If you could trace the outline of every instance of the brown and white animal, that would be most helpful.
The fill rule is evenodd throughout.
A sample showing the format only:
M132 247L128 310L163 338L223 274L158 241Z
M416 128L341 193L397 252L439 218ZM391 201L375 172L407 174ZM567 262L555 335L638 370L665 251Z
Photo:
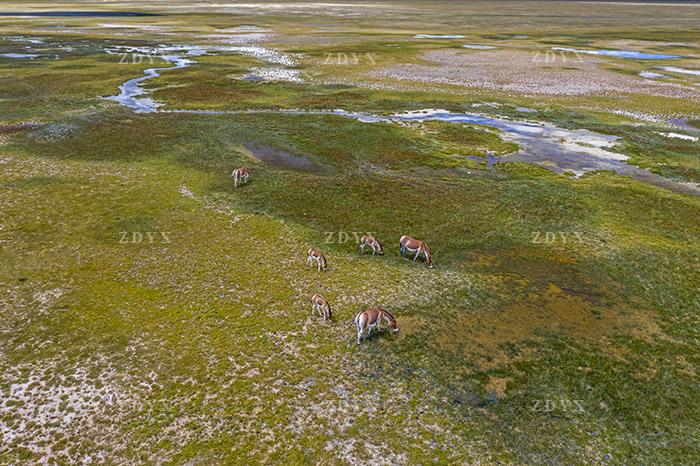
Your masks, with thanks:
M234 187L237 187L240 182L247 183L250 179L250 173L248 169L244 167L240 167L233 170L231 175L233 179L234 183Z
M389 328L394 332L398 332L399 328L395 319L389 312L376 306L357 314L354 320L357 330L357 340L359 344L364 333L365 340L368 337L372 329L376 327L379 332L381 329L380 325L382 321L387 322Z
M415 252L414 263L421 254L425 257L427 266L432 269L433 268L432 257L431 253L427 245L424 241L418 240L406 235L400 238L400 254L404 257L406 252Z
M318 271L327 270L327 261L324 255L319 251L313 248L310 248L307 253L308 257L307 258L307 266L313 265L313 262L316 261L318 266Z
M376 255L374 254L377 253L382 256L384 253L382 244L378 241L370 234L366 234L361 237L359 248L360 246L361 253L364 253L364 248L368 246L372 249L372 255Z
M329 303L322 295L316 294L311 297L312 311L314 314L318 311L319 315L320 315L326 320L331 320L332 316L331 309Z

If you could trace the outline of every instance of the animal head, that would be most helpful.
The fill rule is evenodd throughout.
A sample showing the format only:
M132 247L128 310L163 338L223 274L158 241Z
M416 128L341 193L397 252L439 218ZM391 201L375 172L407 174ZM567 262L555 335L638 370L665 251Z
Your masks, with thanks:
M395 319L391 319L389 324L389 328L395 333L399 331L399 328L397 323Z
M431 269L433 268L432 255L429 248L425 242L421 242L420 246L424 253L426 258L426 264L429 266L427 267Z
M376 243L378 247L378 251L379 255L383 255L384 254L383 245L378 241L376 241Z
M389 312L385 311L383 311L388 321L388 326L394 333L399 331L399 328L396 319Z

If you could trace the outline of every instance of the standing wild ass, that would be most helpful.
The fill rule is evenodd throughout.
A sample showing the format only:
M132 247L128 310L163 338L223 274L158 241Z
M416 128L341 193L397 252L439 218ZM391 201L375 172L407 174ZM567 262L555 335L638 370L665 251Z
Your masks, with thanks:
M427 266L432 269L433 268L432 257L431 253L427 245L424 241L418 240L407 235L400 237L400 254L405 257L406 251L415 252L414 263L421 253L425 258Z
M318 266L318 271L327 270L327 261L324 255L319 251L313 248L310 248L307 253L308 257L307 258L307 266L313 265L313 262L316 261Z
M234 183L234 187L238 186L239 182L248 183L250 177L250 173L248 169L244 167L240 167L233 170L231 175L233 179Z
M372 255L376 255L374 254L377 253L382 256L384 253L382 244L378 241L370 234L366 234L361 237L359 248L363 254L364 252L364 247L369 246L372 251Z
M322 295L316 294L311 297L312 311L314 314L318 311L319 315L320 315L326 320L331 320L332 316L331 309L329 303Z
M354 320L357 330L357 340L359 344L363 335L365 339L368 337L372 329L376 327L379 332L381 330L380 325L381 321L386 321L390 329L394 332L398 332L399 328L395 319L389 312L376 306L357 314Z

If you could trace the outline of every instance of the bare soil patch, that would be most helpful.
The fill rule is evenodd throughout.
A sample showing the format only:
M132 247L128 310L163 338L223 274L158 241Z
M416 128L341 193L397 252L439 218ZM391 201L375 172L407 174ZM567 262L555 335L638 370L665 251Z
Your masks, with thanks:
M400 80L438 83L497 90L503 90L529 94L564 95L600 95L626 93L642 93L651 95L684 98L697 98L700 94L699 89L675 83L650 81L633 75L626 75L607 70L600 66L606 61L596 57L570 55L565 62L558 54L557 60L549 63L530 52L506 50L475 52L465 52L454 50L429 51L419 58L428 64L406 64L389 67L375 72L374 76Z

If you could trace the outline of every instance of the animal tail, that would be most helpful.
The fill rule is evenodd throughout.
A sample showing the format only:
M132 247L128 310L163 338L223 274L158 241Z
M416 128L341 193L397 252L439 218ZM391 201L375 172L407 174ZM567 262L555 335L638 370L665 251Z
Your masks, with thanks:
M362 313L363 312L359 312L355 317L352 322L354 324L359 326L359 318Z

